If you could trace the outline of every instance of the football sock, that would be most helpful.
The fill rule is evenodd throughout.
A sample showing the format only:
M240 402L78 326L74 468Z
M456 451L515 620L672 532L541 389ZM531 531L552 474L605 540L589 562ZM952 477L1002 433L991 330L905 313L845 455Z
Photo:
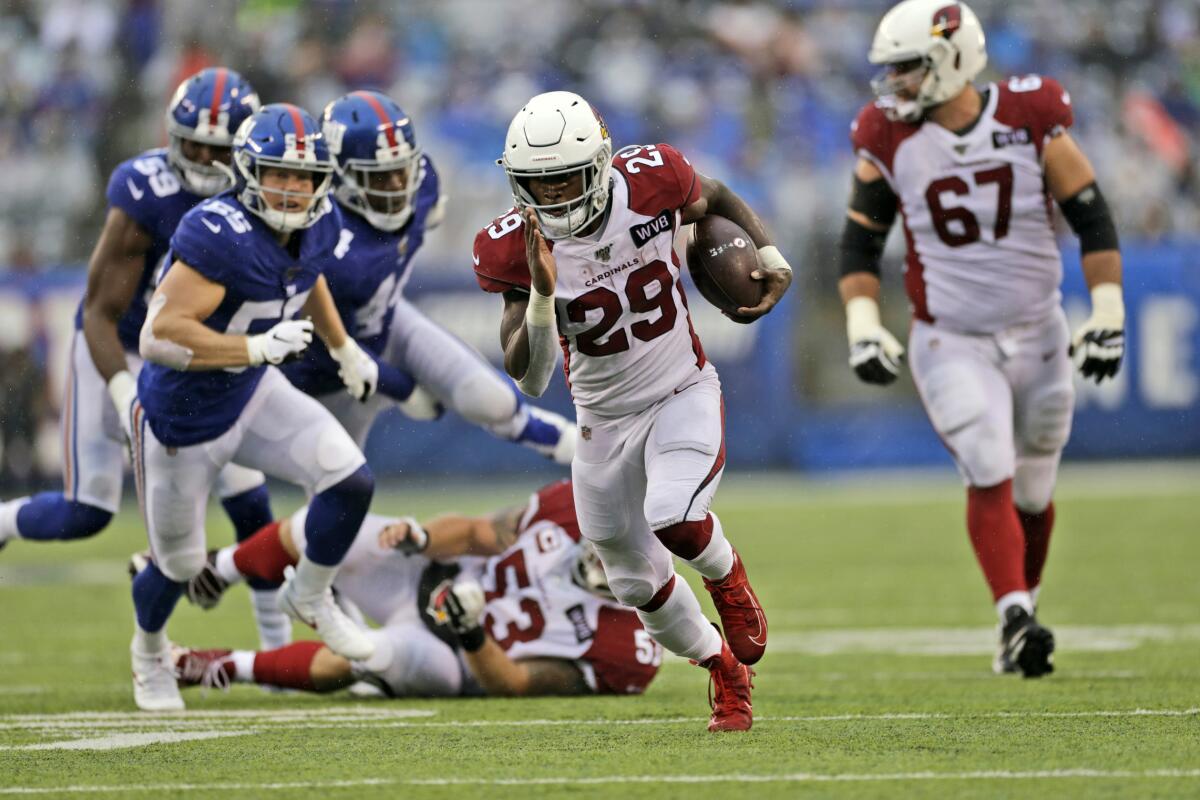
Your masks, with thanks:
M311 677L311 665L317 653L324 645L318 641L306 640L293 643L281 648L257 653L254 658L252 673L255 682L287 688L315 691L315 686Z
M1028 588L1025 578L1025 542L1016 510L1012 501L1012 482L1011 478L991 487L968 487L967 526L973 548L995 600L1015 592L1027 594Z
M1027 585L1035 590L1040 585L1042 573L1047 557L1048 549L1055 518L1055 508L1052 502L1040 513L1030 513L1018 509L1018 515L1023 529L1025 542L1025 557L1024 568Z
M30 498L24 497L0 503L0 544L20 537L17 522L17 516L21 507L28 503Z
M90 537L104 529L112 519L113 513L91 505L69 500L60 492L42 492L33 497L11 501L5 506L16 505L14 517L16 534L19 538L35 540L72 540ZM0 520L0 539L5 538L3 532L4 522Z
M294 560L283 547L279 533L280 522L271 522L233 549L231 559L236 571L247 578L255 578L277 584L283 580L285 567L296 564ZM226 578L226 568L222 554L229 548L225 548L217 554L217 572Z
M723 532L723 528L719 519L716 515L710 513L703 522L707 526L711 526L710 538L708 543L697 557L686 562L703 576L711 581L718 581L728 576L733 568L733 549Z
M161 631L185 588L185 584L174 581L163 574L155 562L151 561L134 579L132 585L132 595L136 613L138 628L145 632L154 633Z
M230 653L230 663L229 676L232 681L248 683L254 683L254 662L257 655L256 651L235 650Z
M672 575L671 579L650 603L637 609L637 613L648 633L665 648L674 654L697 661L703 661L721 652L721 639L716 630L704 617L696 597L689 586Z
M237 551L242 545L228 545L216 551L214 562L214 570L225 582L232 585L243 581L245 577L238 568L234 558Z
M291 620L279 607L277 600L278 588L270 589L252 589L250 594L253 612L259 635L261 649L274 649L287 645L291 640L292 625Z
M273 520L268 489L264 483L249 490L221 500L222 505L234 526L236 541L240 543L248 539ZM270 583L257 578L251 578L247 581L251 587L257 589L277 588L278 582Z
M319 598L330 588L338 570L338 566L327 566L314 562L306 556L301 558L296 568L292 583L297 597L306 599Z
M310 504L305 523L306 555L312 562L327 566L338 565L353 543L368 509L373 494L374 479L365 462L359 469L335 485L315 495Z

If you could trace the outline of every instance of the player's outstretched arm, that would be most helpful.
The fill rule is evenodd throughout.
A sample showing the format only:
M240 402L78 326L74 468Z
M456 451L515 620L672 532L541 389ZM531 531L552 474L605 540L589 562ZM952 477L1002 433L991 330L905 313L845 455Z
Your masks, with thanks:
M566 696L588 694L590 690L579 669L570 660L545 658L514 660L491 638L487 637L478 651L464 651L464 658L469 669L488 695L513 697L530 696Z
M99 238L89 260L87 292L83 310L83 332L93 361L106 382L120 418L124 419L126 410L136 394L136 381L128 369L124 348L118 336L118 324L134 298L144 266L146 254L152 245L152 238L129 214L114 206L109 211Z
M754 320L768 313L784 295L792 282L792 269L774 244L773 238L760 218L747 203L722 182L697 173L701 188L700 197L697 201L683 208L681 217L683 225L693 223L710 213L733 221L748 233L758 249L760 268L751 274L751 279L765 282L763 300L757 306L738 308L738 316L741 321Z
M473 517L457 514L443 514L421 525L413 518L404 518L382 529L378 534L380 546L384 549L397 549L409 555L418 553L434 560L446 560L466 555L477 556L489 556L501 553L516 541L519 521L524 509L517 507L502 511L491 517Z
M347 334L324 275L319 275L303 308L303 313L311 318L316 331L326 346L330 354L339 365L339 375L349 393L363 403L373 395L379 383L379 365L375 359Z
M1092 296L1092 315L1074 335L1070 352L1082 375L1099 382L1118 373L1124 351L1124 311L1122 281L1122 265L1117 232L1105 199L1096 183L1093 167L1070 135L1064 132L1048 141L1044 150L1046 183L1072 229L1080 239L1082 270Z
M219 307L225 295L225 287L209 279L182 261L176 261L168 271L152 297L140 339L140 353L144 359L176 369L198 371L280 362L289 355L300 352L311 340L312 323L305 321L288 321L278 324L268 333L250 337L217 332L202 323Z
M877 167L868 160L860 158L856 166L851 200L840 246L839 293L845 306L850 353L849 364L862 381L880 385L890 384L898 377L905 349L881 323L878 301L880 293L880 262L887 237L899 203Z
M524 213L526 256L531 278L531 286L529 294L514 289L504 293L505 305L501 325L501 343L504 353L504 369L516 382L521 391L529 396L540 397L548 386L557 359L558 333L554 301L557 274L555 260L538 226L535 211L527 208Z

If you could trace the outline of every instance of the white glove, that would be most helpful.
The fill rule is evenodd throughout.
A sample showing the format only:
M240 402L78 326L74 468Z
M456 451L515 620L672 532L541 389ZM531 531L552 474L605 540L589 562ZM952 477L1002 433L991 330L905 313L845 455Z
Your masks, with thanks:
M132 442L131 420L133 402L137 399L136 380L128 370L122 370L114 375L108 382L107 387L118 417L121 427L128 441Z
M1120 367L1124 352L1124 330L1125 316L1121 286L1114 283L1102 283L1091 289L1093 313L1074 336L1068 352L1084 378L1094 378L1097 385L1106 378L1115 376Z
M302 353L312 340L314 326L311 320L288 320L278 323L265 333L246 337L246 344L249 362L252 367L267 364L277 365Z
M350 395L363 403L373 395L378 385L378 366L374 359L358 345L354 339L347 337L346 342L339 348L329 348L330 355L340 364L338 374Z
M905 349L895 337L881 325L878 305L874 299L864 296L858 296L846 303L847 331L850 347L849 364L862 381L879 385L886 385L895 381L899 374L900 366L904 359Z

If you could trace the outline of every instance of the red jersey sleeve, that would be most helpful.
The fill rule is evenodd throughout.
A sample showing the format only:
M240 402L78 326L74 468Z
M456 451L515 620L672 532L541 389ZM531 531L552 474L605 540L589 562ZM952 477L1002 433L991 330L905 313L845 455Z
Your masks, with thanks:
M863 107L851 125L850 136L852 147L857 154L875 162L889 178L892 172L895 153L898 146L907 137L918 130L918 126L888 119L885 112L874 102Z
M524 234L523 230L524 220L514 208L480 231L475 238L472 256L477 281L485 292L500 293L513 289L530 290L531 280L526 258Z
M656 675L661 663L662 649L647 633L633 610L604 606L600 609L596 634L590 648L582 657L594 670L597 694L642 694Z
M570 479L564 479L542 487L532 496L526 513L523 517L519 532L522 532L535 522L548 521L563 529L572 540L578 542L581 536L573 499L572 485Z
M1073 125L1073 111L1069 94L1058 81L1049 77L1037 75L1027 75L1012 78L998 86L999 95L995 116L998 121L1015 129L1027 128L1031 139L1040 152L1046 141Z
M700 197L701 188L698 174L683 154L669 144L660 143L655 145L636 146L624 148L614 156L613 167L623 175L629 187L629 206L634 212L647 216L656 216L665 211L673 212L696 202Z

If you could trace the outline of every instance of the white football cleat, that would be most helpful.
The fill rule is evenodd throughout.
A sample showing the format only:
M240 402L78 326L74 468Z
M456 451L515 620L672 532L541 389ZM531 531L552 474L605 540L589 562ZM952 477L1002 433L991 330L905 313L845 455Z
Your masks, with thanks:
M131 655L134 697L137 707L144 711L183 711L185 707L178 685L176 671L169 648L158 653L148 654L139 651L131 644Z
M289 574L278 595L279 606L288 616L313 628L325 644L335 653L351 660L366 660L374 654L375 646L364 630L354 623L342 610L333 598L332 591L327 589L323 594L312 598L298 598L294 589L294 574Z

